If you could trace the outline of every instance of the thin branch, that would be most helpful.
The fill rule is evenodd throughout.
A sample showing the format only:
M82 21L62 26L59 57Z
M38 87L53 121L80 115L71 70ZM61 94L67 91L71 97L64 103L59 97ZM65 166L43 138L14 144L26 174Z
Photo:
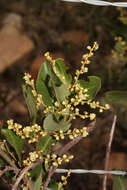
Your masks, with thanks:
M111 150L111 147L113 139L115 129L117 117L116 114L113 119L113 121L110 133L109 137L109 141L107 146L106 153L105 163L104 170L108 170L109 159ZM106 190L107 175L104 175L103 183L102 190Z
M55 151L55 155L56 154L60 156L65 153L69 150L83 138L84 137L81 136L77 137L65 145L62 149L57 149L59 150ZM44 184L43 190L46 190L51 179L51 178L55 171L57 167L55 166L51 166L49 169L48 176L45 183ZM87 131L88 133L94 130L96 121L94 121L90 123L87 129Z
M7 165L3 171L0 170L0 176L1 178L3 174L7 171L16 170L12 167L8 166Z
M32 189L31 185L27 176L24 176L23 179L25 185L26 183L26 187L27 186L29 190L33 190Z
M3 152L0 145L0 155L13 167L17 174L19 170L12 160L8 157L4 151Z
M11 156L13 160L17 161L15 157L11 151L10 153L10 151L7 144L6 140L3 141L3 142L5 146L6 150L10 156Z
M35 167L41 163L42 163L42 160L38 160L37 162L33 163L29 166L24 168L20 173L19 176L16 181L12 188L12 190L16 190L20 182L23 178L26 173L31 169Z

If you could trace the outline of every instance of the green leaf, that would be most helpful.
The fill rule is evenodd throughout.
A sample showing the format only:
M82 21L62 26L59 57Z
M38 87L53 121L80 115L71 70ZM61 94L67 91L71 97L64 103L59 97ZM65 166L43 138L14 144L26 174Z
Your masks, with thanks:
M32 186L32 190L40 190L42 183L42 173L40 173L37 178L36 181L30 180L30 185Z
M22 139L12 131L8 129L2 129L2 133L6 138L8 142L15 150L17 154L20 161L21 161L21 155L23 147L24 141L23 139Z
M34 167L30 173L30 177L31 177L33 181L36 181L40 174L41 173L42 173L44 178L45 174L43 167L42 169L42 164L37 165L35 168Z
M53 101L48 90L48 89L45 84L43 80L42 81L40 77L40 80L38 79L36 84L37 92L42 95L42 98L45 104L49 106L52 106L52 101Z
M47 61L45 61L42 65L40 69L36 83L37 92L41 94L43 99L44 103L49 106L53 106L52 105L53 100L51 94L54 88L54 91L56 86L60 86L62 84L58 78L55 74L49 62Z
M127 91L108 91L110 92L106 92L106 94L105 99L107 103L118 104L123 106L127 108Z
M113 176L113 190L127 190L127 176Z
M54 182L55 183L51 182L48 187L52 190L58 190L58 185L59 184L57 184ZM62 186L59 190L64 190L64 188Z
M88 90L87 94L89 95L88 100L90 100L94 99L99 90L100 90L101 86L101 79L98 77L94 76L90 76L88 77L89 81L79 80L78 79L78 83L79 83L81 87L85 88L89 89Z
M39 140L38 147L39 151L41 151L43 155L46 155L50 153L50 147L54 141L50 135L48 135L43 137Z
M60 85L61 83L57 76L55 74L52 68L50 63L47 61L45 61L41 66L39 73L38 72L37 82L38 84L38 80L42 81L41 80L45 82L46 86L47 85L49 81L49 77L54 81L56 85Z
M68 84L63 84L59 87L55 87L54 91L55 90L57 100L60 102L64 100L69 96L70 92L67 88L68 88Z
M58 131L62 130L65 131L69 129L71 125L70 122L62 120L60 122L56 122L54 119L52 114L48 114L48 115L44 120L43 126L45 131L49 132L54 131Z
M62 83L66 84L70 84L72 80L72 79L71 75L66 73L66 67L64 63L64 60L60 58L58 59L56 59L55 63L55 67L56 71L59 75L59 79L60 79Z
M39 177L38 177L33 186L33 190L40 190L42 182L42 173L40 173Z
M23 89L24 95L28 109L29 110L30 118L33 124L34 123L36 122L37 114L37 110L35 100L30 87L26 88L26 86L23 86Z
M40 70L38 74L37 81L40 80L46 81L47 77L48 74L50 76L52 73L52 69L50 63L47 61L45 61L41 66Z

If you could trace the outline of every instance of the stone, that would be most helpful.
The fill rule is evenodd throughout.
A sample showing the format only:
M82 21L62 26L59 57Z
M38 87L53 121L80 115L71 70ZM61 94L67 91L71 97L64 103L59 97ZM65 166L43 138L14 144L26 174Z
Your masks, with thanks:
M2 29L0 31L0 73L4 72L6 69L15 63L19 61L27 55L34 49L34 45L32 41L22 32L22 19L19 15L10 13L4 20Z
M63 37L63 38L66 42L67 41L74 43L76 45L87 43L88 43L89 39L89 34L81 30L71 30L64 32Z

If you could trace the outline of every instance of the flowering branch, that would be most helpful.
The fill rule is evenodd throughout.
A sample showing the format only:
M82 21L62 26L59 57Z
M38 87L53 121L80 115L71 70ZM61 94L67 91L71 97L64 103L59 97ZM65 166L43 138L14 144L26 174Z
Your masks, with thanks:
M58 154L60 156L65 153L69 150L83 138L82 136L79 136L77 137L70 142L65 145L62 149L57 149L59 150L55 151L55 154ZM50 181L51 178L55 171L57 167L58 166L51 166L48 173L48 176L45 183L44 184L43 190L46 190ZM94 121L90 123L87 129L87 132L92 132L94 130L96 121Z

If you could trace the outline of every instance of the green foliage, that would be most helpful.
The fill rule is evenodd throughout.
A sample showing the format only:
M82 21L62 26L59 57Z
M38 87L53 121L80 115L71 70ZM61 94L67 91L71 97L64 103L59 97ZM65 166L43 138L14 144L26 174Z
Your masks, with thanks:
M37 118L37 110L35 100L30 87L23 86L24 98L25 96L26 103L29 111L30 117L30 121L31 119L32 123L35 123Z
M35 168L34 167L30 173L30 176L32 180L31 179L31 183L33 180L33 182L37 181L37 179L40 175L40 174L44 175L41 177L44 178L45 174L44 170L43 169L42 164L37 165Z
M47 87L47 83L49 87L51 87L51 83L50 82L50 86L48 82L50 80L55 81L53 82L57 85L59 85L62 83L60 81L53 71L53 70L50 63L47 61L45 61L41 66L40 70L38 74L38 79L37 77L36 86L38 82L39 84L39 80L41 84L41 81L44 81Z
M42 95L43 100L46 105L51 106L52 106L52 99L49 92L48 88L46 84L48 79L48 76L53 77L53 72L51 67L49 63L48 62L44 62L41 67L38 76L36 83L37 92Z
M125 91L108 91L110 92L106 92L106 95L105 100L108 102L106 103L118 104L127 108L127 92Z
M30 183L32 187L32 190L40 190L42 183L42 173L40 171L40 175L37 177L36 181L31 181L31 183Z
M55 121L52 114L50 114L45 118L43 126L46 132L47 131L51 131L49 132L54 131L58 131L63 130L64 131L68 130L70 126L71 126L70 121L66 121L63 119L59 122Z
M5 137L9 143L15 150L17 154L20 161L21 161L21 156L23 148L24 140L22 140L19 136L15 135L16 134L12 131L8 129L2 129L2 133Z
M113 176L113 190L126 190L127 188L127 177L125 176L126 177L122 176Z
M43 137L39 140L38 144L38 148L40 152L41 151L43 155L46 155L50 153L50 148L54 141L52 137L49 135Z
M82 87L87 89L88 90L87 94L89 95L88 98L89 100L93 100L100 89L101 87L101 79L98 77L94 76L90 76L88 77L89 81L79 80L78 82L81 86Z
M62 83L66 84L70 84L72 80L72 79L71 75L66 73L66 67L64 63L64 60L62 59L56 59L55 64L56 71L58 74L58 76Z
M55 89L56 97L58 102L61 102L65 100L70 94L70 93L68 89L68 84L63 84L59 87L56 86Z

